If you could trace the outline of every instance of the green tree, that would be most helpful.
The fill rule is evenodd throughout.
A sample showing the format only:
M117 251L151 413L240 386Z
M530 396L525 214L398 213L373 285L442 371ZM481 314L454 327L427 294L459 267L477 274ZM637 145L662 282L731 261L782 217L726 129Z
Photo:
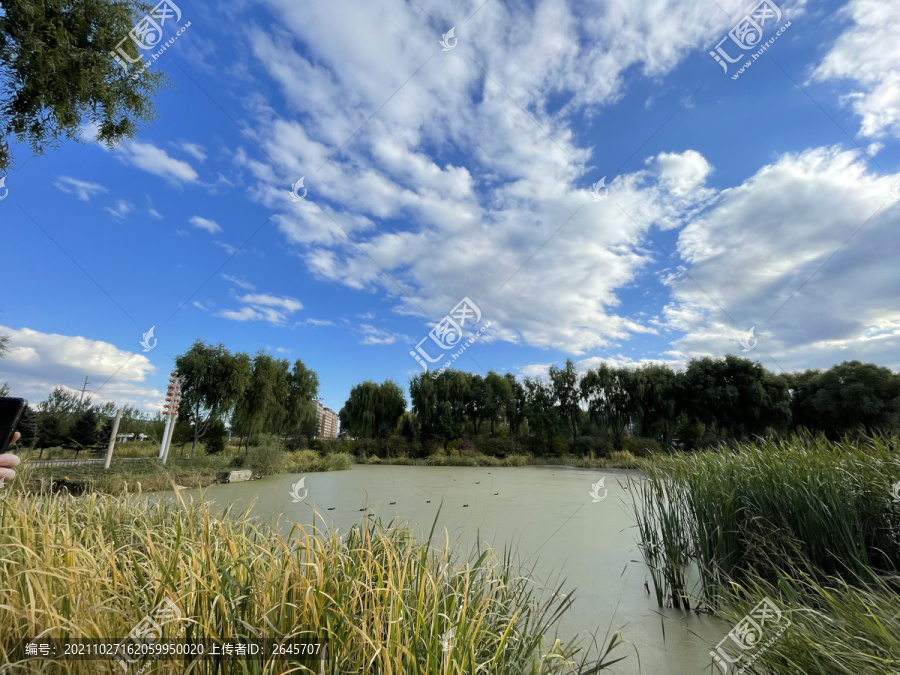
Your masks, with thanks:
M370 381L366 381L353 387L345 404L339 413L342 430L347 431L352 435L360 438L375 439L389 437L397 425L406 408L406 400L402 390L394 381L387 380L380 384Z
M486 418L486 390L484 378L480 375L468 373L464 373L465 377L465 382L463 392L465 412L472 426L474 433L478 435L480 423Z
M526 418L526 411L527 397L525 388L522 383L517 381L515 377L512 373L505 373L504 378L510 384L511 397L508 401L505 413L509 426L509 436L518 435Z
M678 393L676 373L665 365L650 364L639 369L639 401L641 430L643 435L661 440L665 447L669 448L678 420Z
M580 384L583 398L587 401L589 414L592 420L602 428L608 429L612 436L615 450L621 450L624 433L629 421L640 416L640 379L636 371L628 368L613 368L604 363L594 370L590 370L583 375Z
M234 419L238 427L244 430L246 441L246 449L249 453L250 442L254 431L265 431L265 426L279 406L276 387L282 366L279 362L264 351L259 351L253 360L251 375L248 385L238 400L235 410Z
M67 445L75 449L76 457L81 450L95 448L102 440L101 419L96 409L92 407L84 410L75 421L69 433Z
M56 416L43 413L38 413L37 424L37 433L36 444L40 451L39 457L41 456L44 449L57 447L61 447L66 441L66 431L61 422L60 418Z
M559 414L571 432L574 444L577 439L579 411L580 412L579 404L581 400L581 392L579 388L579 381L575 366L571 359L567 359L564 370L554 365L550 366L549 374L555 398L558 402Z
M561 423L556 405L557 401L554 395L552 385L539 379L526 378L523 383L526 394L526 401L525 408L529 429L538 441L544 444L548 453L553 453L553 439L557 432Z
M0 15L0 142L0 170L9 169L11 156L6 138L14 134L20 142L27 142L35 154L42 154L47 146L54 147L63 139L78 139L82 126L89 122L97 125L99 140L111 146L136 133L139 123L151 120L155 115L152 97L167 79L159 71L134 69L128 74L116 64L114 53L121 40L127 37L140 16L151 7L144 3L103 0L3 0ZM136 46L125 40L131 55L137 51Z
M175 359L176 369L185 380L182 386L181 408L185 410L194 428L194 438L191 451L193 457L200 439L206 432L211 421L224 418L235 406L239 400L243 401L252 378L252 370L249 356L245 353L231 354L221 343L215 346L206 344L198 339L188 351Z
M837 438L842 435L854 433L860 428L870 435L876 432L888 432L900 429L900 377L888 368L858 361L846 361L821 373L815 371L797 375L792 386L794 390L792 408L795 412L796 423L816 431L822 431L831 438Z
M316 372L306 367L302 360L297 359L294 363L288 382L289 387L286 405L286 413L283 428L279 431L291 436L308 433L310 422L315 430L317 409L316 402L319 386L319 380Z
M491 437L495 435L495 422L503 418L509 409L513 394L512 386L506 378L491 370L487 374L484 380L485 395L484 400L484 417L489 420Z
M209 426L205 439L205 450L208 455L217 455L222 453L225 448L225 442L227 438L227 432L224 423L220 420L214 420Z
M411 407L419 423L419 438L423 443L431 438L435 438L438 426L438 416L437 412L438 398L438 389L435 380L430 373L419 373L410 380L409 386ZM342 428L346 428L342 418Z
M724 359L703 358L692 360L683 374L678 378L681 388L680 398L683 412L693 421L702 422L720 441L729 435L739 440L754 435L762 435L768 427L786 428L790 421L790 410L788 394L784 381L777 378L758 363L728 354Z

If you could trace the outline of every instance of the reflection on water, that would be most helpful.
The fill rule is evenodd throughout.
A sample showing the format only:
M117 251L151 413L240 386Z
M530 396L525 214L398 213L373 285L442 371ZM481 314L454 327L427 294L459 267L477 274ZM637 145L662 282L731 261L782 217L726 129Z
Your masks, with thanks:
M600 641L609 629L621 631L628 645L619 648L615 655L629 657L608 671L616 674L683 675L710 671L709 649L731 628L714 618L660 609L643 586L648 577L638 547L625 471L576 469L555 467L490 468L383 466L356 466L348 471L307 474L299 488L294 488L303 475L289 474L259 481L211 486L206 492L207 500L241 511L253 505L251 514L265 520L281 517L280 526L286 534L292 522L311 526L314 508L322 521L345 532L369 513L385 522L403 522L426 537L442 504L434 536L444 537L444 527L464 553L480 538L502 552L504 545L511 545L521 560L547 586L555 587L565 579L563 593L575 593L575 603L558 625L563 640L599 630Z

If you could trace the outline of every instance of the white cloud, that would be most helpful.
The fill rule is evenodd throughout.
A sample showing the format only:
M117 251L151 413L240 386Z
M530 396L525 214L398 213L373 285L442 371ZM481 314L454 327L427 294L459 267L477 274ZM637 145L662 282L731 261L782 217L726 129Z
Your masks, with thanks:
M239 298L240 302L247 304L268 306L280 308L289 313L296 312L304 307L297 299L286 297L280 297L264 294L248 294Z
M189 219L190 224L195 227L202 229L212 234L216 234L222 232L222 228L213 220L198 216L194 216Z
M81 337L41 332L26 328L16 329L0 325L0 334L10 335L10 351L0 362L0 379L8 380L13 394L27 397L33 405L45 398L55 387L62 386L73 391L73 385L83 383L85 374L90 376L88 390L96 403L113 400L118 404L130 403L146 409L157 407L165 394L143 384L149 374L155 373L156 369L143 354L120 349L111 343ZM140 335L136 333L134 343L138 343Z
M620 99L626 70L637 68L656 77L674 69L686 54L713 41L734 23L719 10L666 0L655 3L539 3L535 6L490 3L458 35L472 59L459 50L438 55L410 79L435 50L437 36L423 29L414 5L350 1L340 14L321 4L299 8L289 0L267 0L277 13L278 30L251 29L252 51L280 87L300 123L265 110L259 117L259 142L283 170L240 154L237 162L257 180L249 194L270 208L282 205L289 182L305 174L311 198L289 206L274 220L315 277L359 290L379 290L397 298L396 313L441 317L464 296L470 296L493 322L490 339L565 349L577 354L610 346L632 334L656 332L656 328L620 314L621 293L657 255L643 233L648 228L674 229L692 220L716 193L704 186L712 168L696 150L664 153L637 173L606 179L617 198L593 204L585 186L594 174L592 150L578 144L572 120ZM441 8L439 20L451 21L463 6ZM720 3L734 15L741 9L740 1ZM550 112L549 100L566 101L562 109Z
M225 274L222 274L222 277L226 280L246 290L255 290L255 286L251 283L245 280Z
M189 163L170 157L166 151L151 144L135 141L127 141L115 150L117 156L125 162L137 168L175 183L190 183L197 182L199 178L197 173Z
M214 240L213 244L218 246L222 248L230 255L234 255L240 252L240 249L225 242L218 240Z
M288 297L280 297L267 294L247 294L238 298L239 303L245 305L238 310L225 310L218 312L216 316L237 321L265 321L273 325L280 326L284 324L288 316L302 309L302 303L294 298Z
M99 184L88 182L65 176L60 176L59 180L53 184L64 193L75 194L79 200L87 202L94 196L98 194L108 192L107 188Z
M687 333L673 345L672 355L742 353L738 340L750 326L756 326L757 348L751 356L764 360L769 368L826 367L845 359L848 351L856 358L899 367L900 313L896 309L894 289L900 287L900 273L890 252L896 239L892 224L897 222L899 204L884 207L889 187L900 175L883 177L870 173L863 155L834 148L818 148L795 154L785 154L739 186L725 191L716 206L686 227L679 236L678 252L688 263L687 275L669 282L674 300L664 311L665 325Z
M133 206L131 203L125 200L117 200L115 207L104 207L104 209L116 218L119 219L123 218L133 211Z
M360 343L367 345L384 345L393 344L399 341L403 341L408 342L410 338L402 334L391 332L392 331L377 328L368 324L361 324L356 331L364 336Z
M861 119L860 133L864 136L877 138L889 135L900 139L900 13L894 0L851 0L840 12L853 20L853 25L843 32L812 74L813 81L849 80L855 82L854 91L843 97Z
M182 150L186 152L199 161L204 162L207 156L204 147L198 144L189 142L182 142L180 146Z

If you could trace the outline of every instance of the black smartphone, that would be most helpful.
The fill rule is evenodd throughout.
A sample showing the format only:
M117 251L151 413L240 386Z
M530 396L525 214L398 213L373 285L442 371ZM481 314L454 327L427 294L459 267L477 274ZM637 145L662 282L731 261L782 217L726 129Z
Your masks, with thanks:
M28 404L26 400L21 398L2 397L0 400L0 454L8 452L12 438L22 414Z

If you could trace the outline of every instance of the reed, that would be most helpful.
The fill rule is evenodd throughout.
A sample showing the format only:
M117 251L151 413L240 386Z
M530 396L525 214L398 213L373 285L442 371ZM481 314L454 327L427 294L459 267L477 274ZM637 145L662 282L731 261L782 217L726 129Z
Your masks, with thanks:
M457 557L447 534L434 546L434 525L428 541L421 541L408 529L367 519L344 536L318 527L284 526L263 523L229 509L215 517L205 501L142 495L66 497L28 496L14 486L0 503L0 659L3 672L31 672L15 664L19 639L38 637L121 639L164 598L171 598L182 612L186 638L317 638L330 644L327 673L444 674L598 673L616 661L610 654L621 642L619 634L585 649L574 641L564 644L550 632L572 603L572 595L536 595L532 581L514 566L511 551L496 552L478 543L466 558ZM287 673L284 662L224 660L195 662L155 661L151 667L153 673ZM60 661L41 672L81 674L113 671L111 662ZM173 636L179 626L165 626L165 637Z
M900 567L900 509L891 496L891 485L900 479L900 441L884 437L836 442L806 435L757 446L749 444L707 452L663 457L646 469L646 479L633 479L633 505L640 536L640 545L657 589L657 601L694 595L698 604L716 608L722 587L751 578L778 579L778 569L789 568L794 561L821 577L834 576L849 581L866 582L879 573L896 573ZM687 590L687 578L697 576L697 585Z

